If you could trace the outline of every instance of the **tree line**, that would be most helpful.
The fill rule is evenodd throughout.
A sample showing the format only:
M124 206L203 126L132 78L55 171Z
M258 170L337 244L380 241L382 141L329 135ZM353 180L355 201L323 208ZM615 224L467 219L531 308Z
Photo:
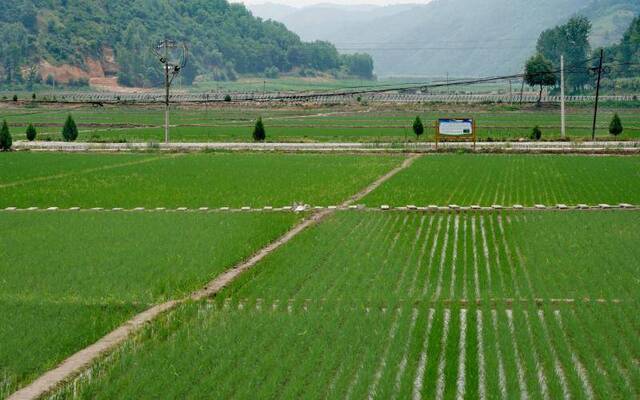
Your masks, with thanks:
M600 49L592 49L589 40L592 27L588 18L580 16L574 16L567 23L542 32L537 42L536 53L525 64L525 81L528 85L540 87L540 97L544 87L556 86L559 82L560 58L563 54L565 61L565 75L566 83L569 93L582 93L594 87L594 77L591 72L599 61ZM608 79L627 78L637 78L640 74L640 17L636 17L623 36L620 43L604 49L606 54L605 61L611 66L607 69Z

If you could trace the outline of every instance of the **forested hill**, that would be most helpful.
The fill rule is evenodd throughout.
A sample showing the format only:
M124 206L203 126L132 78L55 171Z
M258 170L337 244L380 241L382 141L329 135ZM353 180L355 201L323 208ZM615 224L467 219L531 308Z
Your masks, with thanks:
M293 69L357 73L365 76L371 74L372 62L367 56L353 57L340 56L334 46L327 42L306 43L280 23L256 18L242 5L229 3L225 0L3 0L3 9L0 13L0 74L4 82L15 82L26 79L36 68L57 73L61 65L68 67L61 72L88 71L94 74L117 74L121 83L134 86L153 85L161 78L161 73L150 49L152 43L165 37L187 42L190 49L190 61L184 75L188 81L198 74L208 74L217 79L233 79L237 73L287 72Z

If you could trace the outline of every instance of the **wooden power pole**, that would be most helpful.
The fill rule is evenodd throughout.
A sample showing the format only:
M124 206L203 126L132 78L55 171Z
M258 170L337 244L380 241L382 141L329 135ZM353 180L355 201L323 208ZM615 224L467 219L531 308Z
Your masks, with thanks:
M565 89L564 66L564 55L561 55L560 65L561 67L561 137L564 138L566 137L565 116Z
M597 68L598 76L597 78L596 95L594 110L593 124L592 131L592 140L595 141L596 126L598 109L599 97L601 78L603 67L604 49L600 49L600 55L599 64Z

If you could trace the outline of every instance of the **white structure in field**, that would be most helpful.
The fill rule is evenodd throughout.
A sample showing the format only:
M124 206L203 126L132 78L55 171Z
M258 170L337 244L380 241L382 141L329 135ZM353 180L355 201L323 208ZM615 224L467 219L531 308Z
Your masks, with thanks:
M438 119L439 129L439 134L445 136L462 136L473 135L474 131L474 127L473 120L469 119Z

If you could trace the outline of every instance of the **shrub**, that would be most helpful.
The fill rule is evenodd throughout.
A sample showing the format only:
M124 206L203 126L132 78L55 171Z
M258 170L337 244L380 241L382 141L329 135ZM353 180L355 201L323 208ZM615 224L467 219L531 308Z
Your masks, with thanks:
M228 93L226 96L225 94L224 101L227 102L231 102L232 100L231 96Z
M530 139L538 141L540 140L542 136L542 132L539 126L535 126L532 131L530 137Z
M36 100L36 93L32 93L32 100Z
M418 138L424 133L424 126L419 116L417 116L414 121L412 127L414 132Z
M31 141L35 140L37 133L35 127L31 124L29 124L26 131L26 136L29 141Z
M620 117L617 113L615 113L611 121L609 128L609 133L614 136L618 136L619 135L623 132L623 128Z
M62 134L64 141L68 141L67 142L76 140L78 135L78 130L74 120L73 119L71 115L69 115L66 120L63 129Z
M264 141L266 137L266 133L263 122L261 117L259 117L255 125L255 127L253 133L253 139L256 141Z
M15 103L16 102L18 101L18 97L15 93L12 99Z
M280 74L280 70L277 67L273 66L265 69L264 74L265 77L269 79L278 79Z
M0 150L3 151L8 151L11 149L12 145L12 138L6 120L4 120L1 128L0 129Z

